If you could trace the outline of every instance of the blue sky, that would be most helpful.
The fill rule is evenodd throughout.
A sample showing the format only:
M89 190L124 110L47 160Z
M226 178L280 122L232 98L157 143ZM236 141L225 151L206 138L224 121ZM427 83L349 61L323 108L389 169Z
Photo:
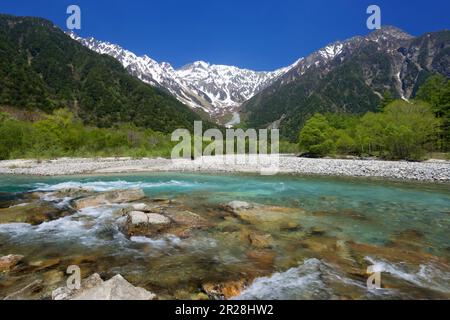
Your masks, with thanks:
M334 41L368 33L366 26L367 15L366 8L371 4L378 4L382 9L382 25L394 25L414 35L450 28L450 0L318 0L312 1L290 0L128 0L0 0L0 13L46 17L65 29L66 9L69 4L78 4L82 11L82 29L78 33L82 36L92 36L98 39L116 43L140 55L145 54L159 61L166 61L177 67L199 59L218 64L225 64L258 70L272 70L289 64Z

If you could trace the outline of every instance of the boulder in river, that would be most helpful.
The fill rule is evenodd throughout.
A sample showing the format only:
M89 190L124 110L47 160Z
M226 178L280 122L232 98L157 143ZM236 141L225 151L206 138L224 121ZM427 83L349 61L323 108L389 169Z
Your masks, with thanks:
M91 196L74 200L73 203L74 208L78 210L89 207L96 207L104 205L112 204L116 204L127 203L142 200L145 196L145 195L142 189L128 189L126 190L118 190L105 192L101 193Z
M78 290L71 290L65 287L59 288L53 291L52 296L53 300L153 300L157 298L156 295L140 287L136 287L131 284L120 275L117 275L107 281L103 281L98 274L95 274L82 282L82 287Z
M167 217L160 214L154 213L147 213L139 211L132 211L127 214L127 220L124 228L125 232L128 236L151 236L156 234L164 230L171 224L171 220Z
M210 223L205 219L199 215L190 211L186 210L181 210L174 208L176 209L167 209L164 214L177 224L185 226L189 226L191 228L205 228L210 226Z
M58 209L47 202L39 201L34 202L21 205L13 206L8 208L0 209L0 224L13 223L26 223L34 225L38 225L44 222L52 221L71 214L70 211Z

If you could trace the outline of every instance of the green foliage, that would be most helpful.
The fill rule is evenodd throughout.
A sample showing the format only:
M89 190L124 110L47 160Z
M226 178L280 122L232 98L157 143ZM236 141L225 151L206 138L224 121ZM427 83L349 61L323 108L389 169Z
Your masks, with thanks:
M25 145L26 138L28 131L26 127L20 122L5 117L5 118L0 117L0 160L9 159L13 155L17 153L17 150L21 150Z
M384 126L384 144L388 157L394 159L407 159L418 160L422 159L427 149L432 151L436 145L436 140L439 126L439 122L435 117L430 106L421 102L413 102L409 103L401 100L394 102L387 106L383 116Z
M200 120L199 116L166 92L152 87L133 77L113 58L93 52L72 39L49 21L37 18L16 17L0 14L0 105L9 106L30 110L38 109L48 113L66 106L80 117L84 124L100 127L110 127L126 123L132 123L140 127L168 133L178 128L192 129L194 120Z
M381 112L384 107L400 97L396 72L398 62L396 56L399 52L405 55L413 51L419 54L410 56L402 67L402 71L400 75L404 91L415 93L426 78L433 73L438 73L448 77L450 73L448 59L450 55L450 30L429 33L408 41L402 41L396 44L393 54L392 47L371 41L362 41L353 38L351 50L343 50L339 57L327 63L310 64L315 58L314 54L300 63L289 72L274 83L243 104L243 112L249 127L256 128L266 127L272 123L281 119L281 136L293 142L297 141L299 132L309 118L317 113L348 113L362 115L368 112Z
M391 92L389 91L385 91L383 95L383 98L380 103L379 110L379 111L383 111L385 107L394 101L394 99Z
M423 159L426 152L434 151L437 145L440 120L434 116L432 109L428 104L418 101L408 102L401 100L395 100L384 108L383 113L368 113L359 118L349 115L337 115L329 114L325 115L317 114L307 121L300 134L299 144L302 151L318 156L339 154L344 156L348 154L378 156L389 159L398 159L419 160Z
M131 124L126 124L112 128L100 128L85 126L68 109L57 109L53 114L42 120L34 123L14 120L0 113L0 159L21 158L50 158L62 156L111 156L152 157L156 156L169 157L174 144L170 140L170 136L162 133L155 132L150 129L143 129Z
M322 156L326 155L330 153L334 150L333 136L334 130L329 124L327 120L324 116L320 114L316 114L310 119L306 123L300 134L299 138L299 142L301 150L312 155L317 156Z
M427 80L420 88L416 96L417 99L428 102L432 107L433 111L438 118L442 119L441 137L442 143L440 147L444 151L450 150L450 81L441 75L430 76Z

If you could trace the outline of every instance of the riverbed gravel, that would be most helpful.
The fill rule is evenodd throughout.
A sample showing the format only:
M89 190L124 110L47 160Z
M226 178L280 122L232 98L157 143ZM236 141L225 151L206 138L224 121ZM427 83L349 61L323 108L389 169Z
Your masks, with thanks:
M241 157L224 158L220 157L204 157L196 160L184 159L173 160L160 158L143 158L139 159L127 158L62 158L51 160L16 160L0 161L0 174L51 176L87 174L131 173L138 172L205 172L258 173L267 175L280 173L289 174L334 176L367 177L384 178L388 179L442 182L450 182L450 161L432 160L421 162L391 161L352 159L319 159L301 158L289 155L280 155L278 159L271 158L272 169L267 170L268 158L262 158L258 160Z

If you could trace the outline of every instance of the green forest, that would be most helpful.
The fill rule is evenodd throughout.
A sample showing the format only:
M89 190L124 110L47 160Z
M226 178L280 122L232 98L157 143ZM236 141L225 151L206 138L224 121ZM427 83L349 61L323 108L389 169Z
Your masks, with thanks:
M154 157L158 156L169 157L173 145L168 134L156 132L150 129L139 128L131 124L127 124L111 128L102 128L86 126L67 109L59 109L43 119L35 122L16 120L6 113L0 113L0 160L20 158L30 158L45 159L65 156L88 157L107 156Z
M377 112L369 112L361 116L352 114L336 113L316 114L308 120L299 135L298 145L284 141L280 141L280 151L284 153L293 153L300 152L314 157L350 155L359 156L373 156L385 159L423 160L433 153L444 153L450 151L450 81L438 74L429 78L419 91L414 101L393 100L387 95ZM83 124L82 120L67 109L57 109L50 115L43 116L37 121L19 120L7 113L0 113L0 159L31 158L51 158L65 156L78 156L95 157L100 156L169 157L175 143L170 141L170 135L148 129L142 128L130 123L117 125L110 128L100 128Z
M385 159L397 160L401 159L412 160L424 160L430 154L439 152L444 153L449 151L450 147L450 81L440 75L436 75L429 78L419 90L415 100L410 101L398 100L392 100L389 95L385 96L377 112L369 112L361 116L339 113L316 114L308 120L299 135L299 145L300 151L314 157L347 155L364 156L373 156Z

